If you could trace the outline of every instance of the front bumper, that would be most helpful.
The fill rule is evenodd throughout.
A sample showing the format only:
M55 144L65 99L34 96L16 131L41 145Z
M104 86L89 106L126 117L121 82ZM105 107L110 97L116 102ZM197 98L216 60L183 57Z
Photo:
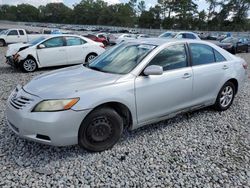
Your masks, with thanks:
M28 105L24 108L18 109L11 103L12 94L8 100L6 111L7 123L11 130L19 136L23 138L27 139L44 144L52 145L57 146L62 146L73 145L78 144L78 131L82 121L89 112L91 110L81 111L75 111L71 110L55 112L31 112L32 108L26 109L27 106L32 107ZM38 100L34 99L33 102Z
M6 63L12 66L17 67L18 67L19 63L17 56L10 56L6 57Z

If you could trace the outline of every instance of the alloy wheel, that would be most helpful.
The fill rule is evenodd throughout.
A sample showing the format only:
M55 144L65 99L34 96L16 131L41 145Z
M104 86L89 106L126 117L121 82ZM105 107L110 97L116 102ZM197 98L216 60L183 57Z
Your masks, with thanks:
M87 62L89 63L97 56L95 55L89 55L87 59Z
M36 62L32 59L28 59L24 61L23 66L24 70L28 72L33 72L36 68L37 67Z
M233 88L230 86L226 86L221 93L220 99L220 103L223 108L228 107L226 106L230 105L231 102L233 98L234 93L233 95Z

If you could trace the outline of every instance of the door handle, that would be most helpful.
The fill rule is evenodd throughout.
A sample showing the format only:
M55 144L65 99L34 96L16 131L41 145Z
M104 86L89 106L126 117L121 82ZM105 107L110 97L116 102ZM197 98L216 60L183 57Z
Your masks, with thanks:
M229 68L227 65L223 65L222 69L225 70Z
M182 78L186 79L191 77L192 75L189 73L185 73Z
M65 49L61 49L58 51L65 51Z

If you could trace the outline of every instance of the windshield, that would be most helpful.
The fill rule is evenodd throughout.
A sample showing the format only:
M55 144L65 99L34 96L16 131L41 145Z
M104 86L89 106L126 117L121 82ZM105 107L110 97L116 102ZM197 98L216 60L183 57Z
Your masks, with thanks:
M8 31L9 30L4 30L0 32L0 35L6 35Z
M34 45L38 44L40 42L46 38L44 37L38 37L40 38L36 38L28 42L29 44Z
M162 34L158 37L163 38L175 38L173 37L177 34L173 32L167 32Z
M89 68L90 68L104 72L112 73L117 74L126 74L128 73L135 68L146 55L153 50L156 46L152 45L144 44L139 44L123 43L119 45L109 50L108 50L99 56L91 63L90 62Z

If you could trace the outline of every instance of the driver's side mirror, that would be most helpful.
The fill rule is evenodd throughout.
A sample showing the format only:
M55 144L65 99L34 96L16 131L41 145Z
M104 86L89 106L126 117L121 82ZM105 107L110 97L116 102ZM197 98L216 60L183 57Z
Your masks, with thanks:
M45 46L44 44L41 44L37 46L38 49L42 49L46 47Z
M147 67L146 67L144 71L143 70L144 75L148 76L151 75L162 75L163 73L163 67L158 65L151 65Z

